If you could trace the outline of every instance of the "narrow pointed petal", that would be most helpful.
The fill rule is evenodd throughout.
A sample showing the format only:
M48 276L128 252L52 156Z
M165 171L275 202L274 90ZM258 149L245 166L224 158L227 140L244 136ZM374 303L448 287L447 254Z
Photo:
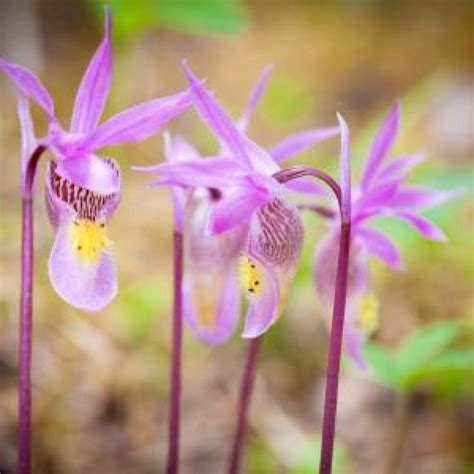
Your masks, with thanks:
M0 67L12 80L18 89L23 95L32 99L46 111L49 121L55 121L54 112L54 104L52 99L48 92L36 75L26 68L14 63L8 62L2 58L0 58Z
M184 229L185 210L186 200L186 190L178 186L174 186L172 189L173 209L174 217L174 227L176 231L183 233ZM174 147L171 136L168 132L164 132L164 147L165 159L169 162L180 159Z
M219 104L194 75L187 65L183 64L184 70L194 97L194 104L198 112L202 119L215 135L220 142L231 154L233 158L254 169L270 175L279 170L279 168L268 153L240 132Z
M394 159L382 167L377 175L377 180L385 180L395 177L393 176L404 175L410 173L413 168L425 160L427 156L426 153L421 152L414 154L399 158Z
M266 265L255 256L249 255L250 260L257 270L258 279L249 284L253 284L258 281L258 292L253 296L249 303L249 307L247 313L242 337L247 338L254 338L263 334L272 324L276 319L278 315L280 290L278 281L270 266Z
M447 240L445 235L436 225L426 218L420 215L411 212L405 211L394 211L393 216L406 222L416 229L419 233L428 239L443 242Z
M110 41L111 29L111 19L109 9L106 7L105 16L105 36L91 60L81 81L76 97L72 115L70 128L72 132L80 132L86 134L90 133L96 129L105 106L110 89L112 74L112 62Z
M198 188L202 187L222 189L236 186L240 184L247 187L249 179L248 172L242 170L234 160L215 158L215 159L175 162L171 163L167 162L149 167L132 167L135 171L149 172L159 176L159 179L152 184L157 186L170 185L176 185L185 187Z
M389 151L395 139L399 129L400 113L400 105L398 101L396 101L389 112L378 131L375 137L361 181L361 188L364 189L368 186L378 170L379 166Z
M313 147L317 143L336 136L340 134L340 126L334 127L320 128L303 131L290 136L272 146L269 150L269 152L275 162L280 163L296 155L303 153Z
M350 221L351 217L351 178L350 155L350 139L349 130L345 121L341 115L337 113L337 117L339 122L341 137L340 164L340 176L341 198L341 206L342 220L348 222Z
M253 90L248 103L246 109L244 113L238 121L236 125L238 130L244 133L247 131L250 122L255 112L257 106L260 100L262 95L267 87L268 81L271 75L274 67L270 65L265 67L260 76Z
M186 63L183 63L183 68L193 94L195 107L202 119L220 141L237 160L241 160L245 164L249 165L250 161L243 138L231 120L219 104L196 77Z
M404 269L402 258L397 248L390 238L381 232L377 230L364 226L357 226L355 231L360 238L362 238L367 248L368 252L377 257L393 269L400 271Z
M165 157L166 161L170 162L179 161L188 161L197 160L201 159L201 155L198 152L189 142L179 135L171 137L171 135L167 132L165 132ZM169 140L169 144L166 147L166 140Z
M58 173L66 179L80 187L104 194L110 194L118 192L120 188L120 177L116 168L111 166L109 161L95 155L90 154L76 157L61 159L58 163Z
M29 102L27 98L19 93L17 111L19 119L21 131L21 166L22 182L23 182L28 162L33 152L37 145L35 136L34 135L34 129L29 106Z
M364 191L363 190L354 205L354 217L358 216L360 213L364 213L369 209L388 205L399 190L404 180L403 176L397 178L391 179L377 184L373 187L371 187Z
M123 111L113 116L97 128L87 143L88 150L94 151L109 145L116 145L144 140L149 137L190 106L191 102L191 98L189 92L185 92L174 95L154 100L137 105Z
M49 275L55 291L67 302L73 306L84 311L98 311L110 303L117 293L117 283L115 263L109 250L101 250L99 255L92 260L83 257L77 248L73 231L75 225L73 221L68 220L61 223L58 229L52 251L49 260Z
M411 186L399 190L390 201L389 206L396 209L417 210L424 210L444 203L454 198L460 197L463 193L463 191L458 191L436 190L419 186Z

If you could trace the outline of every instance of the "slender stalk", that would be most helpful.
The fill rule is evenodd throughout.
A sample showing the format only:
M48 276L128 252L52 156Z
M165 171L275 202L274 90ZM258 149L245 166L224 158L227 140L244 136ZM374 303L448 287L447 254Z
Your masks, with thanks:
M342 344L346 299L348 278L348 271L350 248L350 240L351 230L350 221L341 223L340 242L337 271L330 344L328 359L322 437L320 465L320 474L330 474L332 469L333 450L337 407L339 374Z
M247 414L249 407L252 393L256 370L257 361L262 337L258 337L249 341L245 368L241 383L238 408L237 421L237 425L235 430L232 448L230 456L228 470L229 474L237 474L242 456L242 450L244 443L247 420Z
M169 425L169 429L168 436L169 440L167 466L166 474L175 474L179 472L179 452L180 418L181 386L181 364L182 342L182 289L183 267L183 237L181 232L175 231L173 236L174 244L174 294L173 317L173 332L171 366L170 402Z
M19 349L18 353L19 365L19 377L18 384L19 400L18 408L19 414L18 437L18 474L29 474L31 470L31 360L32 338L32 307L33 285L33 263L34 258L33 243L33 185L39 159L45 148L39 146L33 153L28 163L24 179L22 198L22 236L21 259L21 289L20 300Z

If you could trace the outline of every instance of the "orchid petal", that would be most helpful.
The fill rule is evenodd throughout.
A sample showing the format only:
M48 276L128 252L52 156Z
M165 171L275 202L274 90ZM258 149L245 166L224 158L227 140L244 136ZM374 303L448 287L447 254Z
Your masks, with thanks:
M350 139L349 130L345 121L342 116L338 113L337 116L339 123L341 135L340 166L341 207L341 215L342 221L350 222L351 216L351 181L350 158Z
M185 277L183 283L183 308L184 318L194 333L203 341L210 344L220 344L226 342L235 332L238 323L240 312L240 294L234 271L230 271L226 277L221 274L213 276L218 277L213 283L222 283L224 277L223 286L217 294L215 285L206 287L202 284L209 283L209 275L197 282L200 286L199 290L193 287L193 281ZM217 298L217 308L213 310L216 312L209 317L200 315L196 310L194 302L197 298L208 299L214 296ZM195 296L195 291L199 291L199 296Z
M117 167L111 166L110 161L92 154L62 159L58 163L58 173L66 179L78 186L96 192L103 194L110 194L118 192L120 188L120 177Z
M361 181L361 188L366 189L370 182L375 175L381 162L385 157L392 145L398 132L400 117L400 105L398 101L396 101L383 122L378 131L373 142Z
M433 207L444 203L463 194L463 191L434 190L429 188L418 186L411 186L399 190L393 197L387 205L395 209L421 210Z
M355 231L358 236L363 239L369 253L379 258L390 267L395 270L400 271L404 269L402 258L397 248L390 238L381 232L377 230L364 226L357 226Z
M261 282L260 280L261 289L259 295L250 302L245 321L242 337L247 338L254 338L259 336L265 332L272 324L276 319L278 311L278 303L280 290L278 280L270 267L252 255L250 258L258 265L261 270Z
M19 93L17 111L20 123L21 133L21 165L22 183L24 180L27 166L33 152L37 145L35 136L34 135L34 129L29 106L29 102L27 98Z
M185 161L196 160L201 159L201 156L195 148L187 141L183 137L179 136L174 136L172 139L170 135L170 145L168 151L165 145L165 156L166 160L170 162L177 161ZM170 133L165 132L165 141L168 134Z
M2 58L0 58L0 67L13 81L18 89L23 95L31 98L43 108L47 114L50 121L55 121L54 112L54 103L49 93L36 75L26 68L14 63L8 62Z
M280 163L298 154L303 153L317 143L336 136L340 134L340 126L335 127L319 128L299 132L286 138L274 145L268 150L275 162Z
M361 331L353 327L349 324L347 324L344 329L343 338L344 348L347 354L357 367L361 370L366 371L369 367L365 357L363 353L363 349L364 343L366 339L366 335Z
M405 174L409 172L417 165L426 159L427 154L422 152L414 154L399 158L394 159L382 167L377 175L377 180L384 180L389 179L396 175Z
M117 283L115 263L109 250L102 250L95 261L87 261L81 257L74 244L74 239L71 234L74 223L70 219L62 222L58 229L52 251L49 260L49 273L52 284L56 292L67 302L73 306L85 311L98 311L110 303L117 293Z
M211 232L217 234L227 231L239 225L249 222L254 211L271 198L251 189L239 188L234 188L221 199L216 205L211 215L209 226Z
M191 104L191 98L188 92L178 94L157 99L134 106L119 113L113 116L97 128L88 141L87 144L88 149L93 151L109 145L117 145L130 142L136 142L147 138L156 132L169 121L184 111Z
M187 321L195 333L202 339L211 343L221 343L228 339L234 332L239 317L240 297L235 268L238 256L246 237L248 230L246 226L237 227L231 231L221 235L209 235L208 228L210 215L217 201L208 190L200 189L194 192L190 198L186 210L186 215L184 241L185 257L184 294L184 313Z
M51 159L48 163L46 177L46 203L49 217L52 225L56 228L60 225L60 220L66 217L77 217L97 221L108 221L121 199L120 184L120 171L116 162L109 158L101 158L101 165L105 165L109 167L108 173L115 175L119 186L116 191L109 193L105 193L100 190L93 190L82 187L68 176L61 173L61 166Z
M445 235L436 225L426 218L411 212L405 211L395 211L392 213L393 217L397 218L406 222L416 229L419 233L428 239L442 242L447 240Z
M183 68L194 96L194 104L198 112L202 119L216 136L221 143L225 146L235 159L256 170L270 175L279 170L279 168L268 153L240 132L222 108L212 96L197 79L187 65L183 62Z
M168 184L195 188L204 187L222 189L241 184L248 187L248 172L240 167L236 161L223 158L217 159L184 161L171 163L167 162L149 167L132 167L137 171L148 172L159 175L160 179L153 184L161 186Z
M180 187L174 186L172 189L173 209L174 215L174 222L175 230L182 233L184 229L184 223L186 199L186 191ZM179 159L179 157L175 150L170 134L167 132L164 133L164 149L165 157L168 162Z
M72 132L80 132L88 134L95 130L98 124L104 108L110 89L112 74L112 63L110 42L111 28L111 19L109 9L106 7L105 16L105 37L92 58L82 79L76 97L71 122L70 128Z
M243 137L231 120L219 104L196 77L184 61L183 68L194 97L194 105L201 118L216 136L222 144L226 146L230 153L237 159L248 165L250 163Z
M313 277L318 298L325 312L329 311L333 304L334 300L337 266L339 251L340 230L335 226L322 241L317 248L313 260ZM369 269L367 252L356 235L351 241L350 258L349 263L347 295L349 302L358 297L367 290L369 283Z
M262 95L267 87L268 81L271 75L274 67L270 65L265 67L260 76L253 90L245 111L237 123L236 126L239 131L243 133L247 131L250 121L260 100Z
M378 183L373 187L371 187L361 193L361 194L354 204L354 218L360 214L365 212L369 209L389 205L392 199L396 194L404 180L404 177L398 177L384 182Z

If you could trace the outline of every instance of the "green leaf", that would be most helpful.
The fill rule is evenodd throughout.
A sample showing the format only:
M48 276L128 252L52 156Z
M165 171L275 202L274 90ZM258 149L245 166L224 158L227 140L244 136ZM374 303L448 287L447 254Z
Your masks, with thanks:
M158 1L140 0L125 2L121 0L108 0L113 15L114 27L114 36L120 40L126 40L133 36L152 28L163 27L186 32L203 33L234 34L239 32L245 27L246 19L243 7L235 0L162 0ZM103 14L103 2L96 0L88 0L94 8L94 12L100 20L101 25Z
M470 347L465 348L454 349L437 357L424 367L423 371L426 373L434 373L442 371L459 371L474 372L474 348Z
M474 348L465 348L453 349L437 357L418 369L407 374L404 383L406 389L410 389L422 380L428 380L433 386L435 391L444 396L451 396L464 391L469 387L472 388L474 381Z
M396 354L396 357L403 376L409 377L411 372L416 371L443 351L461 332L461 326L460 324L447 321L443 321L424 326L409 336L405 340L400 346Z
M364 349L364 354L368 362L373 375L378 380L382 383L391 387L399 389L402 388L400 372L397 361L391 353L381 345L374 343L367 343Z
M245 17L242 9L234 0L163 0L155 3L155 13L163 25L185 31L197 31L229 34L230 33L237 33L241 31L245 25Z

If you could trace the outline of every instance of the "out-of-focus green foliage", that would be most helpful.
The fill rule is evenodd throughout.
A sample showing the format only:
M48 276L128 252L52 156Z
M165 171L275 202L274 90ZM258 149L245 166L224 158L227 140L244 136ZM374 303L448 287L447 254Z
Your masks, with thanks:
M165 312L169 311L170 299L169 293L158 291L160 286L160 282L152 278L138 282L132 287L127 289L120 294L120 314L124 325L127 329L126 333L130 338L132 342L142 343L150 334L150 330L157 316Z
M427 325L408 336L400 345L396 351L392 352L378 344L372 343L366 346L365 353L372 371L373 376L381 382L399 391L408 392L424 381L429 382L442 393L447 395L465 387L474 380L474 347L452 347L452 343L462 335L467 328L458 322L448 322L444 321Z
M292 80L284 77L277 76L272 79L262 101L261 108L263 115L267 117L272 121L286 124L290 121L306 116L311 110L314 101L314 97L308 89Z
M185 32L227 34L237 34L245 27L246 19L242 6L235 0L137 0L130 1L109 0L114 20L114 34L118 40L124 40L149 29L156 27L163 27ZM91 0L96 8L94 10L102 17L101 7L102 2L95 0Z

